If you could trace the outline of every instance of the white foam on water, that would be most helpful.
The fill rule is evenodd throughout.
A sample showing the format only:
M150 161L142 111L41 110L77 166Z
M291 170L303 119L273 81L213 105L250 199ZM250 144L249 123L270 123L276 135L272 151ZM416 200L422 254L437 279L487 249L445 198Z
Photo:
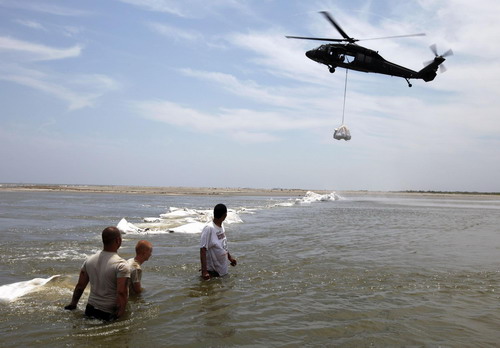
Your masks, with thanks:
M294 201L289 201L285 202L281 202L277 203L267 206L267 208L282 207L290 207L295 205L297 203Z
M169 207L169 212L164 214L160 214L160 217L164 219L176 219L195 216L202 216L207 215L207 211L205 210L198 210L186 208Z
M130 223L124 218L122 218L116 227L123 233L128 234L138 234L142 232L144 231L140 228L131 223Z
M35 250L30 250L30 253L22 254L17 254L15 258L17 262L31 261L35 257L41 260L80 260L83 258L87 257L87 255L78 251L70 249L64 250L52 250L46 251L38 249L33 249Z
M317 202L321 202L334 201L343 199L344 198L334 192L327 194L318 194L314 192L310 191L308 191L303 198L299 199L296 200L296 204L309 204Z
M162 221L162 219L161 218L147 217L146 217L142 220L146 223L161 223Z
M201 233L204 226L213 219L213 211L211 210L171 207L169 207L168 211L158 217L149 217L143 218L143 222L134 224L129 222L124 218L120 220L117 227L122 233L129 234L162 234L175 232L176 233ZM296 205L304 205L317 202L332 201L343 199L342 197L333 192L329 194L318 194L310 191L303 197L295 200L291 199L287 201L270 204L262 207L248 208L242 207L237 210L229 209L224 224L244 223L239 214L254 214L257 210L268 209L276 207L290 207Z
M0 287L0 302L11 302L27 294L38 290L53 279L58 277L61 275L55 275L48 278L35 278L31 280L27 281L18 282L1 286Z
M81 253L75 250L53 250L49 251L43 251L38 257L39 259L46 260L81 260L81 259L86 257L87 255L83 253ZM29 256L32 260L33 256L33 255Z
M124 218L122 218L116 227L124 234L135 234L139 235L144 234L157 234L168 233L168 230L163 223L154 221L155 222L148 222L141 224L134 224L129 222Z
M313 203L331 201L344 200L344 198L336 193L337 192L333 192L326 194L318 194L309 190L302 198L293 199L283 202L279 202L267 205L267 208L286 207L291 207L295 205L309 205Z

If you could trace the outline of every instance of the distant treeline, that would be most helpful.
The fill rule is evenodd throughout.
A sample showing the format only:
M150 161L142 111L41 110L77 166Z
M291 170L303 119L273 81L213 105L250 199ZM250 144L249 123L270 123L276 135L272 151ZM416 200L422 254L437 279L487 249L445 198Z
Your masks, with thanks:
M431 194L452 194L471 195L500 195L500 192L478 192L458 191L436 191L428 190L430 191L418 190L408 190L404 191L397 191L401 193L403 192L406 193L410 193Z

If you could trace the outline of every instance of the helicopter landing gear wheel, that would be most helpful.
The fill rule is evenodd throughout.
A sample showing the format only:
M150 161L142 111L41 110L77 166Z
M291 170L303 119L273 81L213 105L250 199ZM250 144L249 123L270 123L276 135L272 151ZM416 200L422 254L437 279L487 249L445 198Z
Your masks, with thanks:
M330 73L334 73L335 71L335 67L329 67L329 71Z
M407 80L408 86L408 87L412 87L412 85L407 77L406 79L405 77L406 82Z

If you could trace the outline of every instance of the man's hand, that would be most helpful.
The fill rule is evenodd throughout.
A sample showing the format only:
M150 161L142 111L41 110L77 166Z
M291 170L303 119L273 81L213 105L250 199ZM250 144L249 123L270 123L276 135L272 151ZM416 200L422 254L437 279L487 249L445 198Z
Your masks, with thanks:
M202 272L202 278L205 280L209 280L211 277L208 271L204 271L206 272Z
M233 267L237 265L237 263L236 259L235 259L231 257L229 259L231 266L233 266Z
M72 310L76 309L80 298L82 295L86 287L89 282L89 278L87 273L82 269L80 272L79 278L74 290L73 293L72 299L69 305L65 306L64 309L68 310Z
M207 265L206 256L207 249L205 247L201 247L203 248L200 248L200 252L201 270L202 274L201 275L204 280L209 280L211 277L207 269Z

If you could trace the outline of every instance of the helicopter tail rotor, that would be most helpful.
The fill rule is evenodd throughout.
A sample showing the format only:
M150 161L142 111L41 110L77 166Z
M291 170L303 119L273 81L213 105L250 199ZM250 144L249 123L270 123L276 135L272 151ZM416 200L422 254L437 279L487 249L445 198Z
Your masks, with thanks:
M437 60L441 60L443 62L445 59L445 57L451 56L455 53L450 49L444 53L442 54L438 54L437 45L433 43L430 47L431 51L433 52L435 56L434 60L428 61L424 63L424 66L427 66L431 64ZM444 65L440 63L439 66L440 73L443 73L447 71L447 69Z
M437 50L437 46L436 44L432 44L430 47L431 50L437 58L439 56L445 58L443 57L452 56L454 54L452 50L450 49L444 53L440 55L439 55Z

